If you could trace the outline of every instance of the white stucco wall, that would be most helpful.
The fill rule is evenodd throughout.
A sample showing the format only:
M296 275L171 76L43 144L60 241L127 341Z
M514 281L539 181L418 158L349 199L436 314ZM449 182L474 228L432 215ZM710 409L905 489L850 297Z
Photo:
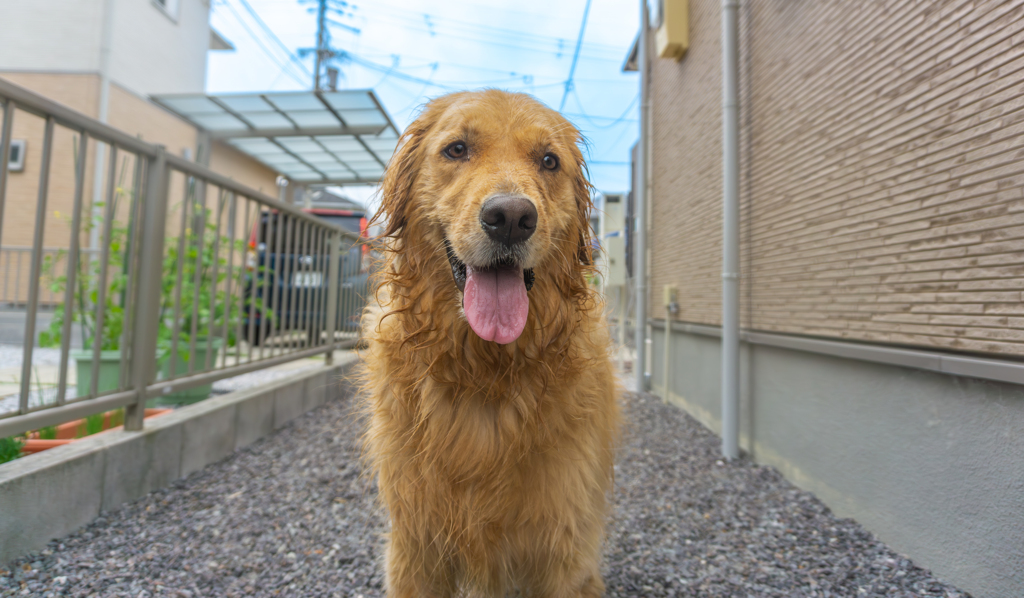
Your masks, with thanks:
M116 0L112 48L111 78L127 89L144 96L153 94L203 92L205 83L206 55L209 46L210 32L208 21L210 4L205 0L178 0L176 19L170 17L152 0Z
M5 0L0 2L0 70L9 71L97 72L99 68L99 53L103 0L35 0L31 1Z
M113 81L140 95L167 93L202 92L205 84L206 53L209 47L210 31L208 21L209 5L207 0L178 0L173 19L153 0L113 0L114 17L112 30L110 74ZM0 5L0 71L65 72L99 72L104 0L1 0Z

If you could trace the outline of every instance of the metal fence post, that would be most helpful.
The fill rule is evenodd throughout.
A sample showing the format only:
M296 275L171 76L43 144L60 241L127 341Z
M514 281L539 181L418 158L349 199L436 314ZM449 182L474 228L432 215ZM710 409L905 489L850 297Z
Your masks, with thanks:
M35 342L36 319L39 305L40 277L43 256L46 210L49 190L48 186L51 166L55 119L51 116L46 119L40 168L40 175L35 224L29 278L29 287L27 300L19 406L19 414L27 414L30 405L29 398L32 369L32 359ZM43 396L37 397L42 402Z
M325 363L329 365L333 364L333 354L335 342L337 311L338 311L341 262L340 264L340 234L336 232L331 232L329 241L328 272L327 282L328 288L326 323L328 350L325 356Z
M155 380L157 343L161 298L161 286L169 178L165 149L159 146L155 157L150 159L148 166L147 188L142 207L142 252L139 270L139 283L137 287L136 309L130 366L132 386L137 393L136 403L126 409L125 430L136 431L142 430L146 399L146 387Z

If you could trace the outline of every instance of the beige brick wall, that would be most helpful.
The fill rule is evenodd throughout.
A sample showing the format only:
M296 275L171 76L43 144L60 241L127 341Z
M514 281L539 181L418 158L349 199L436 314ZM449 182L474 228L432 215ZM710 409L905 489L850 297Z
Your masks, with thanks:
M653 199L649 221L651 225L648 245L651 251L650 283L651 317L663 318L662 289L666 284L676 284L679 290L680 321L720 324L721 276L721 140L720 4L712 0L690 0L691 44L685 58L680 62L658 59L653 62L651 97L653 126Z
M1021 191L1024 148L1024 1L848 2L761 0L743 3L742 207L744 326L763 330L1024 356L1024 195ZM652 316L665 317L660 298L663 284L680 284L683 320L719 324L720 270L720 116L719 3L715 0L691 0L692 47L682 62L656 60L653 73L654 169Z
M276 183L277 173L271 169L257 162L228 145L224 143L214 142L211 157L210 168L214 171L244 183L249 187L274 198L278 198L278 189Z

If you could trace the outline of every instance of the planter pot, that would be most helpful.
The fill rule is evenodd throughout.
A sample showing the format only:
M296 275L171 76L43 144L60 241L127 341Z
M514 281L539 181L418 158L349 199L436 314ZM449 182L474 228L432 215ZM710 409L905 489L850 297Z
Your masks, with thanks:
M86 426L86 419L79 419L57 426L56 439L39 439L39 432L33 432L26 441L21 450L22 454L31 454L73 442L85 436ZM104 413L102 431L121 429L123 425L112 426L111 419L114 411ZM170 409L150 409L146 408L144 417L147 419L172 412Z
M98 374L98 383L97 388L99 393L116 390L119 385L122 358L120 350L100 351L100 364ZM89 394L91 381L93 354L92 350L75 350L70 352L70 357L76 361L76 382L77 396L85 396Z
M156 405L185 405L194 403L208 398L212 389L212 384L205 385L160 396L150 402ZM196 339L196 345L194 353L191 357L196 363L195 373L201 372L205 366L207 355L207 338ZM174 376L187 374L189 367L189 361L185 360L182 353L187 351L187 344L184 349L179 347L179 355L176 361ZM173 376L170 370L171 360L170 360L169 350L167 355L162 358L160 366L164 381ZM219 351L224 344L223 339L215 337L210 344L212 353L211 362L215 363Z

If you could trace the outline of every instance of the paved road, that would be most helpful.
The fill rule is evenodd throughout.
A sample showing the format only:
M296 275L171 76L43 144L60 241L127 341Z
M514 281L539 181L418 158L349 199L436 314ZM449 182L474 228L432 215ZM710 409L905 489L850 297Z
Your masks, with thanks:
M21 308L3 307L0 311L0 344L23 345L25 337L26 310ZM49 326L54 313L50 310L39 310L37 314L35 340L38 344L38 333ZM81 348L81 336L79 330L73 327L72 336L72 348Z

